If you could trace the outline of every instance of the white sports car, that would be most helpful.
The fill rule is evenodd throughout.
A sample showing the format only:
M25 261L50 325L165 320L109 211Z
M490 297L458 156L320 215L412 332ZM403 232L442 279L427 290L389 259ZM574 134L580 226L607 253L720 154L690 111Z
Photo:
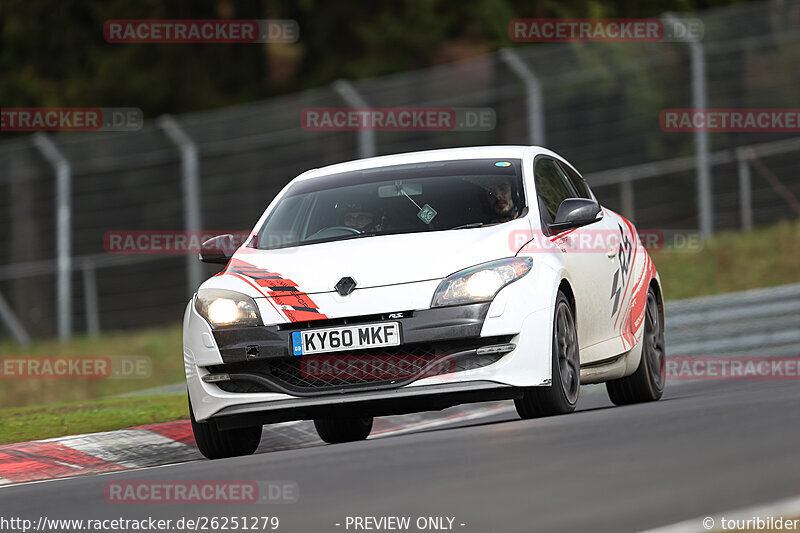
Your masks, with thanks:
M234 252L232 235L219 236L204 243L200 260L226 265L220 273L203 283L184 312L184 358L194 433L200 451L209 459L249 454L257 449L264 424L301 419L312 419L321 438L330 444L367 438L375 416L444 409L461 403L513 399L520 417L527 418L568 413L575 409L581 384L604 382L615 405L658 400L664 388L663 299L658 275L631 222L600 205L578 171L557 154L539 147L500 146L436 150L363 159L311 170L292 180L269 205L245 243Z

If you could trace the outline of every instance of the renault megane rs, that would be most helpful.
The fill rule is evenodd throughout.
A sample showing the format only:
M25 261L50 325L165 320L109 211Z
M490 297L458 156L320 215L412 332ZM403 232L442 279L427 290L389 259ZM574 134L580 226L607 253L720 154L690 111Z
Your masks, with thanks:
M329 444L367 438L375 416L442 409L467 402L512 399L521 418L563 414L575 410L581 384L604 382L614 404L656 401L663 394L665 367L663 296L658 275L631 222L601 205L577 170L557 154L539 147L503 146L437 150L370 158L310 170L291 180L270 204L244 244L234 251L230 234L206 241L199 258L225 267L201 286L186 308L184 320L184 357L194 435L201 453L214 459L255 452L264 424L301 419L313 420L320 437Z

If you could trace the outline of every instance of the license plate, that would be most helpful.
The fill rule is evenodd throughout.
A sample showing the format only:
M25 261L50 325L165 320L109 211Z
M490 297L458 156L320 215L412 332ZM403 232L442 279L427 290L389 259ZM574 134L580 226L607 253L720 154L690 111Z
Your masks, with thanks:
M398 322L386 322L388 323L358 325L301 331L291 333L292 349L292 355L301 355L388 346L396 346L400 344L400 328Z

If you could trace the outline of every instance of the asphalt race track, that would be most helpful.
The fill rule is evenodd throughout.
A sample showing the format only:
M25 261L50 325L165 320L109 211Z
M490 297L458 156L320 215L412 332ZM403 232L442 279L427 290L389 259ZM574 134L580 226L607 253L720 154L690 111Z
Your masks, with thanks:
M279 531L300 532L356 531L345 527L347 516L410 516L412 527L418 517L455 517L453 530L468 532L594 531L629 531L640 530L800 495L800 387L795 381L731 381L670 384L662 402L613 408L604 392L583 397L575 414L525 422L508 413L432 430L341 445L309 447L219 461L199 461L171 466L0 488L0 514L37 520L45 512L48 518L170 518L206 516L279 516ZM299 502L292 504L208 505L125 505L105 503L103 489L106 482L122 480L291 480L299 486Z

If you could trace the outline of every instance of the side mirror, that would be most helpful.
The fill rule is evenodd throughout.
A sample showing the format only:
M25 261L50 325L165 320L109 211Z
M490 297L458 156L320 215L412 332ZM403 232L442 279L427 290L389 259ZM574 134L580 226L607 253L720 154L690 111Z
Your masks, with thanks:
M225 234L214 237L203 242L199 256L199 261L207 263L227 264L236 249L234 242L233 234Z
M597 216L601 209L599 203L591 199L579 198L569 198L562 201L557 212L554 223L548 227L559 230L574 228L590 224L597 220Z

